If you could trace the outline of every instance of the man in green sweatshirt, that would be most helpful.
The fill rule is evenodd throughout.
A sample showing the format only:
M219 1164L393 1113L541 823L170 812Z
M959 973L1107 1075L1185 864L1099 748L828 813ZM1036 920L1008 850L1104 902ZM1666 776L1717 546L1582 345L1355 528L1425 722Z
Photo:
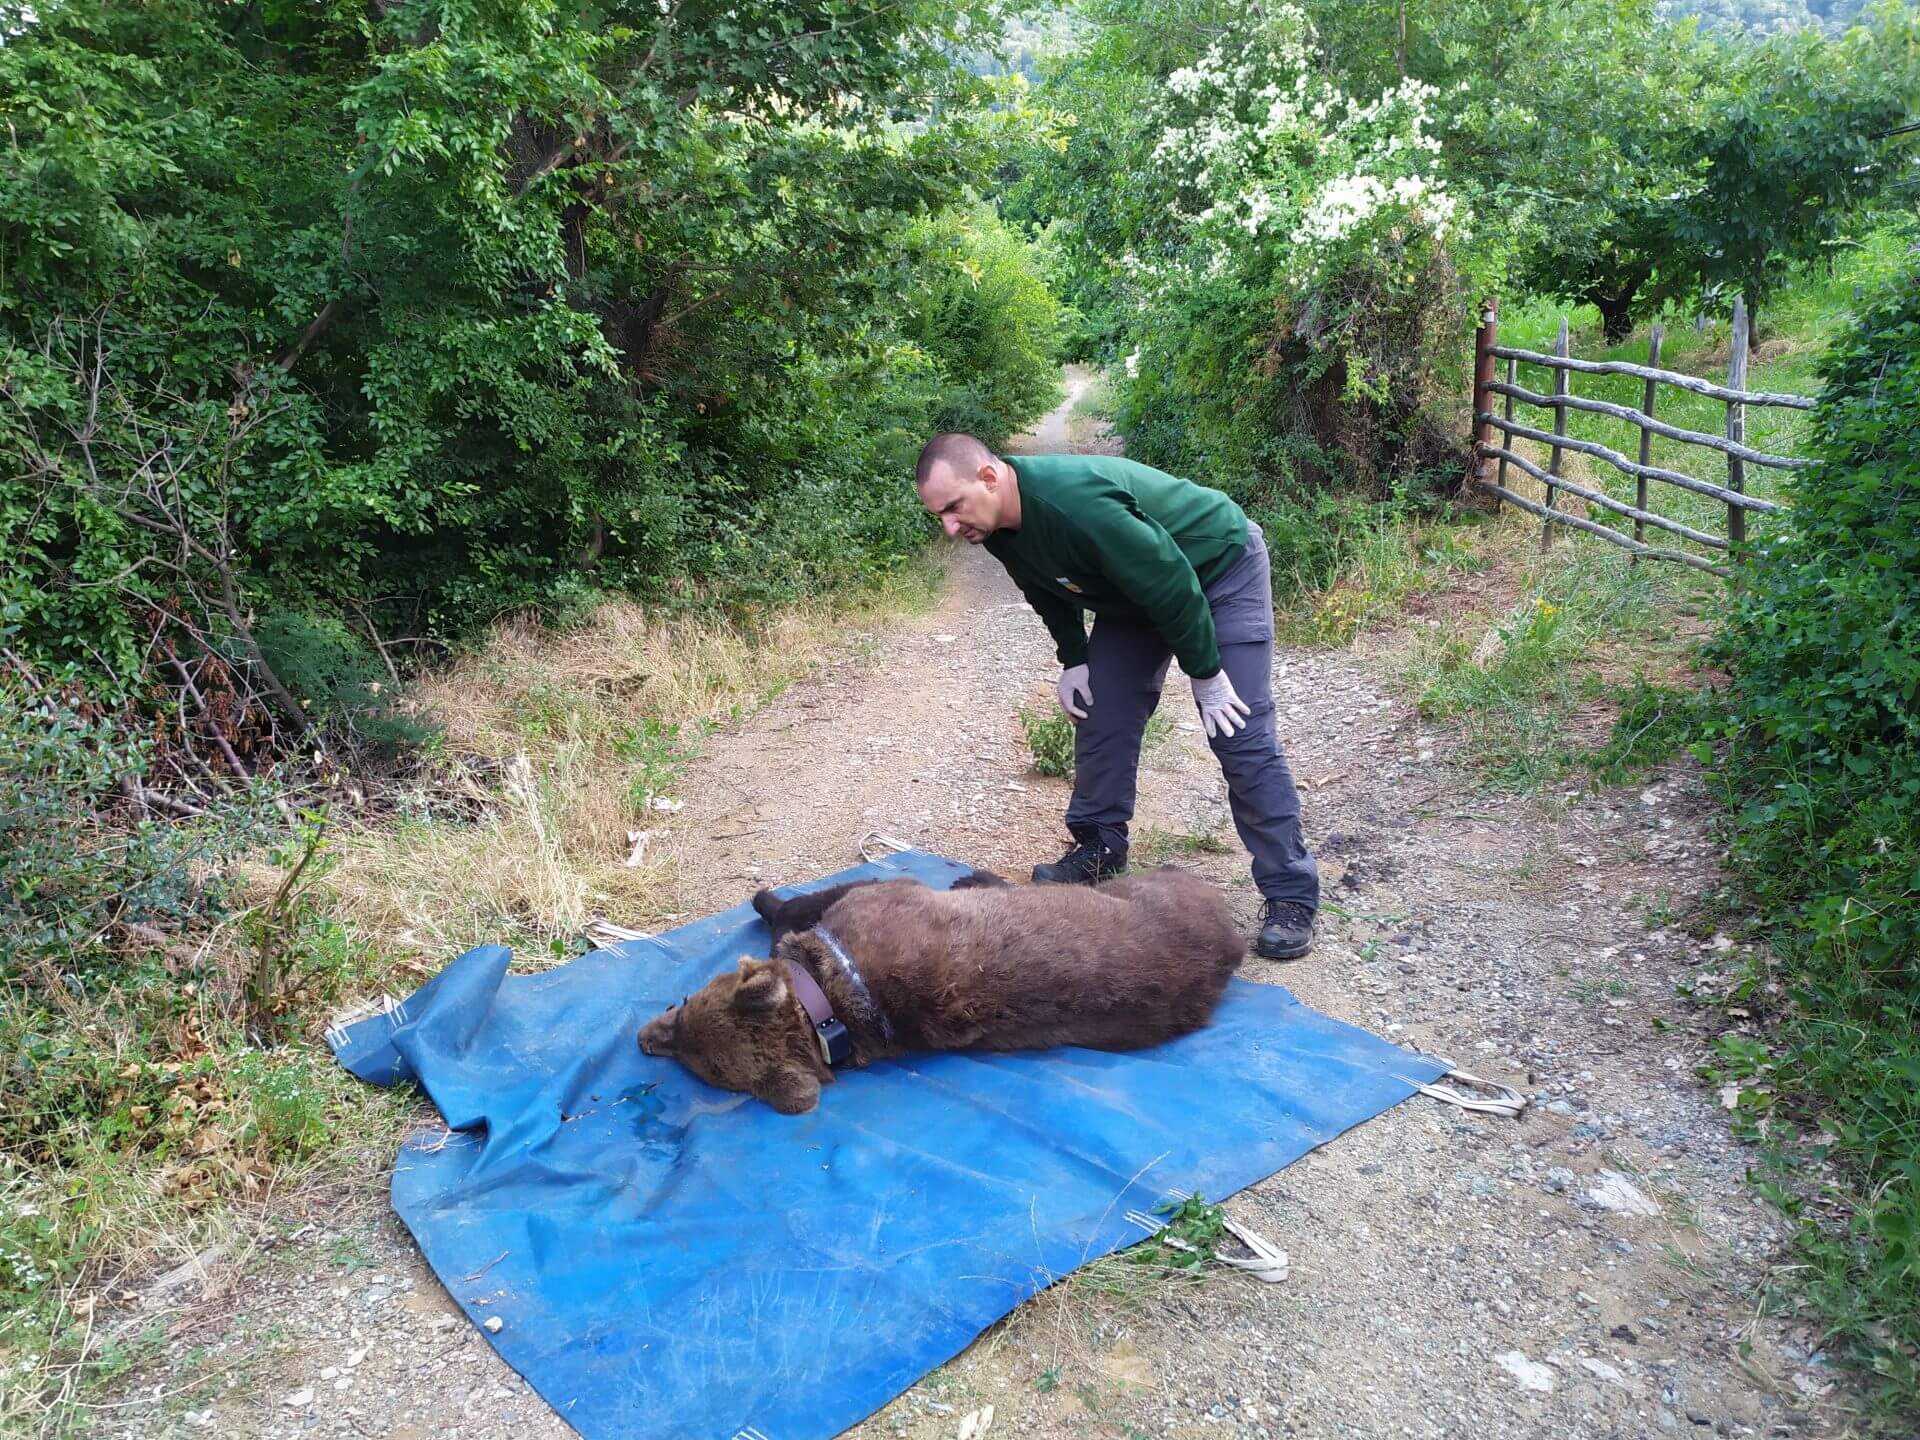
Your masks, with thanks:
M1079 455L998 457L974 435L936 435L921 452L915 476L919 498L950 535L984 547L1002 563L1051 633L1062 670L1056 689L1061 709L1076 726L1074 790L1065 821L1075 843L1059 862L1034 869L1036 882L1093 883L1124 872L1143 735L1173 657L1189 678L1200 719L1227 781L1230 809L1266 906L1254 951L1269 958L1292 959L1308 953L1318 902L1317 867L1302 835L1297 792L1276 735L1271 685L1273 622L1269 563L1261 530L1223 493L1118 457ZM1089 634L1083 613L1096 617Z

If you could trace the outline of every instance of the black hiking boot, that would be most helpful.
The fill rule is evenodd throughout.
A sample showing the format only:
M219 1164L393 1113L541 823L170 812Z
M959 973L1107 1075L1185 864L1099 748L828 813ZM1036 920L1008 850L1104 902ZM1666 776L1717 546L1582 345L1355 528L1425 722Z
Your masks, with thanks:
M1093 885L1126 873L1126 847L1110 848L1095 837L1080 840L1058 862L1041 864L1034 867L1032 874L1033 882L1043 884L1078 884Z
M1261 928L1254 944L1254 952L1261 957L1277 960L1289 960L1306 956L1312 945L1315 912L1305 904L1269 898L1266 902Z

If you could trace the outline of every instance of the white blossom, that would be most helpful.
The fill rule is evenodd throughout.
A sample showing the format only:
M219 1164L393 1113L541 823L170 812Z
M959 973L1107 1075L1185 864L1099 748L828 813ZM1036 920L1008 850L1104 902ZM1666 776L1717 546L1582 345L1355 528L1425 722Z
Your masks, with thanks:
M1118 266L1140 307L1201 277L1218 277L1238 265L1279 261L1294 284L1306 285L1356 247L1405 242L1409 226L1443 238L1456 220L1456 204L1434 172L1441 141L1427 132L1436 88L1411 77L1367 98L1350 95L1318 68L1307 18L1297 5L1283 3L1228 41L1215 41L1195 63L1172 72L1156 105L1159 128L1150 163L1169 185L1167 217L1187 243L1150 265L1129 254Z

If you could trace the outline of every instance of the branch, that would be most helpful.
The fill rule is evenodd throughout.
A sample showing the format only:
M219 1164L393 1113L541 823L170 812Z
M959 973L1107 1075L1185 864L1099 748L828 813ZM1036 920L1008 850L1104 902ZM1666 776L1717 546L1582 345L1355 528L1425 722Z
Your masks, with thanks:
M516 199L524 195L532 186L559 167L576 151L585 147L586 137L582 134L576 134L573 139L551 150L524 179L515 186L513 195Z
M312 342L332 324L347 302L343 298L337 297L328 302L309 324L294 343L275 357L274 364L284 370L290 369Z
M520 198L534 185L565 163L570 155L585 148L587 141L586 133L576 131L572 140L565 142L551 150L522 181L514 187L513 198ZM616 110L630 99L634 83L651 69L659 53L662 42L670 31L680 2L674 0L665 14L649 50L628 75L628 83L615 105ZM623 141L601 160L605 163L616 163L630 146L631 141ZM603 119L599 128L607 128Z

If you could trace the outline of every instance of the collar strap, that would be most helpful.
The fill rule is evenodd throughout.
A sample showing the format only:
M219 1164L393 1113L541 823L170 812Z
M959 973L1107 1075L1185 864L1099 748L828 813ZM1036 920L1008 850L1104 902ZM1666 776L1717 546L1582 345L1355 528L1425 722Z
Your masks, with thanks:
M817 981L804 965L789 957L782 957L785 961L794 991L810 1019L823 1060L830 1067L846 1059L851 1053L851 1038L844 1024L834 1015L832 1005Z

